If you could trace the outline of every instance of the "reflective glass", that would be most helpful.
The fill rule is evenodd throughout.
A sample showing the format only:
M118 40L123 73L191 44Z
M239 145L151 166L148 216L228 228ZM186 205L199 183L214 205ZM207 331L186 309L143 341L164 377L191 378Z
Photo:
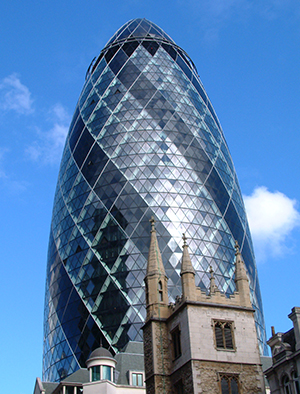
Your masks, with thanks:
M103 365L102 368L102 380L110 380L111 382L111 368L112 367Z
M100 366L96 366L92 367L92 381L99 381L100 379Z
M195 282L204 290L209 287L209 266L213 267L218 288L228 294L234 293L234 244L237 239L250 276L250 285L261 351L266 352L266 345L261 300L252 244L239 185L223 133L211 104L191 60L159 27L144 19L136 19L127 23L115 34L90 68L72 120L62 159L55 197L49 245L46 286L45 307L44 379L57 381L84 365L90 353L102 341L103 346L116 353L130 340L142 340L141 327L145 317L143 281L146 267L150 233L149 218L155 216L159 243L169 281L168 288L171 302L182 293L178 263L181 257L182 232L188 237L191 259L196 271Z

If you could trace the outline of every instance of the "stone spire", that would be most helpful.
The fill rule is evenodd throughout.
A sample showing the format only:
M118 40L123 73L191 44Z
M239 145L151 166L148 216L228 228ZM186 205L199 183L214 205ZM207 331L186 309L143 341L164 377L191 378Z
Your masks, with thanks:
M154 217L150 218L151 228L151 237L148 257L147 270L146 276L144 280L145 281L146 295L146 306L147 314L146 321L153 317L164 318L168 317L168 302L169 304L168 295L167 282L168 278L166 276L161 254L159 248L156 234Z
M242 256L240 252L239 246L237 241L235 241L235 247L236 251L235 254L236 258L235 263L235 277L236 289L240 296L241 302L243 306L246 306L251 307L250 292L249 283L246 270L245 264L242 258Z
M160 274L164 276L165 276L165 270L163 264L161 255L158 244L155 227L155 221L153 217L152 216L150 220L151 226L151 237L149 250L147 268L147 276L155 274Z
M183 251L181 269L182 294L183 298L194 301L196 300L195 272L194 269L192 265L188 249L188 246L186 242L187 239L184 233L183 235Z
M194 275L195 275L195 272L193 267L191 261L188 249L188 245L186 243L187 238L186 237L184 233L183 235L183 243L184 241L183 248L182 262L181 269L181 275L185 273L190 273Z

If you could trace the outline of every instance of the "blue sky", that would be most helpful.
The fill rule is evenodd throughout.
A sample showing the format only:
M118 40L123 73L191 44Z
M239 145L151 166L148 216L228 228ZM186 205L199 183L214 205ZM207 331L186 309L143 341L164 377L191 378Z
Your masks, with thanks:
M285 331L293 326L287 315L293 306L299 306L300 246L300 163L299 158L300 136L300 55L300 6L298 0L233 0L113 1L108 2L67 0L35 1L21 2L12 0L0 3L1 50L0 79L0 193L1 219L0 236L2 248L1 279L1 368L5 392L19 394L32 393L36 376L41 376L43 336L43 311L46 262L52 207L61 154L69 123L83 84L86 71L91 61L120 26L132 18L145 17L162 27L192 58L222 125L235 165L246 204L255 247L268 337L271 324L278 331Z

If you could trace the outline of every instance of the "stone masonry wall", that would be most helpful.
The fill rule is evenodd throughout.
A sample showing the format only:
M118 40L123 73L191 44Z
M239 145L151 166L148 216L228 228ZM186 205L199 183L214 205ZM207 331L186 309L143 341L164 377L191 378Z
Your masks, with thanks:
M161 321L153 321L147 323L144 327L144 352L146 384L146 390L147 394L168 394L172 392L171 390L170 369L171 353L167 327L165 322ZM152 343L154 338L154 344Z
M264 393L263 373L260 366L253 365L221 363L215 362L193 361L195 384L195 392L200 394L219 394L220 390L219 373L238 375L240 394L260 394Z
M152 344L152 336L151 323L144 326L143 330L143 334L144 356L145 377L147 378L153 375L154 371L153 359Z

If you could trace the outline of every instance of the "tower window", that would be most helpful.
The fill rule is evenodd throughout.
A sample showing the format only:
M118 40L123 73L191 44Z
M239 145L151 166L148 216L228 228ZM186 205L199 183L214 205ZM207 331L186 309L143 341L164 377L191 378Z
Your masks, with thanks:
M234 350L233 331L233 322L219 321L214 321L215 342L216 346L217 349Z
M99 381L100 379L100 366L93 366L92 369L92 381Z
M149 284L145 283L145 287L146 299L146 305L150 304L149 303L149 294L148 285Z
M181 333L179 327L177 326L172 332L171 334L172 338L173 353L174 359L176 359L181 356Z
M159 280L158 285L159 301L162 302L163 302L163 288L161 280L160 282Z
M234 375L225 375L221 374L220 377L221 394L239 394L240 392L239 390L238 377Z
M106 380L113 381L112 376L112 368L111 366L101 365L103 366L97 365L99 366L94 366L90 369L92 369L92 381Z
M102 368L102 380L107 380L111 381L112 380L111 376L112 376L111 372L111 368L112 367L103 365Z

